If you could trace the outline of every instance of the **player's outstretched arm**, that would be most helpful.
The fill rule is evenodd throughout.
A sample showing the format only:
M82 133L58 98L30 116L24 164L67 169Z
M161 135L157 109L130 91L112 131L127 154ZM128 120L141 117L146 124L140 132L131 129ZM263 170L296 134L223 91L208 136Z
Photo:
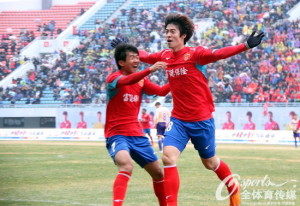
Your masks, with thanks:
M257 46L261 43L263 36L264 38L264 33L262 32L256 36L253 35L257 32L254 31L248 38L246 42L242 44L235 46L230 46L215 50L207 49L200 47L197 48L197 63L201 65L205 65L219 60L221 59L225 59L238 54L251 48L253 48Z
M145 77L151 73L157 71L159 69L163 69L165 68L167 64L164 62L158 62L156 63L150 67L142 71L136 72L126 76L122 76L118 81L116 87L119 87L125 85L129 85L134 84L138 82Z
M169 83L166 84L162 86L160 86L156 84L155 84L148 79L145 80L144 92L149 95L154 95L165 96L170 92L170 88Z
M140 61L145 63L152 64L156 63L157 61L161 61L161 54L160 52L156 53L149 53L145 51L141 50L139 50L139 55Z

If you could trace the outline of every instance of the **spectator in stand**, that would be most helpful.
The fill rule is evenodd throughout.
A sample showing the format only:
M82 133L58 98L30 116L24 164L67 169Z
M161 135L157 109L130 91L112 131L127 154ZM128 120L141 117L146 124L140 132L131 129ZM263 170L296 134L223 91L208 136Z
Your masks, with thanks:
M127 34L133 44L147 51L160 50L167 47L165 43L152 42L146 31L157 31L153 35L154 39L159 36L163 36L163 20L167 13L181 11L187 14L192 18L200 19L210 17L216 24L199 35L195 35L191 39L188 46L194 46L203 45L209 48L213 45L217 45L214 49L239 44L253 29L265 31L268 40L256 49L256 53L242 53L227 60L223 60L207 66L207 78L210 83L210 87L216 102L300 102L300 87L299 83L300 59L300 53L295 53L294 48L300 48L300 19L293 22L286 20L286 13L299 2L295 0L283 1L277 4L269 4L262 0L254 4L244 1L221 1L221 3L214 3L217 1L199 1L193 0L188 2L180 1L158 6L152 9L143 9L129 8L122 14L124 18L115 18L113 22L103 23L99 29L93 33L83 30L78 30L78 35L86 37L74 51L70 58L77 56L83 61L75 62L75 67L70 69L69 76L73 77L80 73L80 79L75 82L71 81L73 87L71 92L85 90L84 83L91 79L93 86L92 90L86 91L87 103L94 102L100 94L106 93L106 87L102 80L95 78L100 76L103 80L111 73L116 70L116 65L111 56L113 51L108 44L109 39L117 37L121 34ZM57 73L62 76L68 64L67 58L60 60L45 71L45 75L51 76L58 67L62 67L62 72ZM22 50L32 39L30 32L22 32L15 40ZM14 70L7 65L0 68L0 80ZM232 78L228 85L229 91L233 90L231 95L222 95L225 85L226 74ZM165 71L153 74L158 78L157 82L166 83ZM0 56L7 60L7 52L0 50ZM2 40L10 40L9 34L2 34ZM83 64L84 72L78 72L79 64ZM67 75L61 79L68 82ZM102 54L102 50L108 48L107 52ZM46 81L41 78L35 81ZM141 68L146 68L146 65L141 65ZM222 81L219 88L216 85ZM199 8L204 11L199 13ZM43 29L47 24L41 26ZM43 35L48 35L46 31Z

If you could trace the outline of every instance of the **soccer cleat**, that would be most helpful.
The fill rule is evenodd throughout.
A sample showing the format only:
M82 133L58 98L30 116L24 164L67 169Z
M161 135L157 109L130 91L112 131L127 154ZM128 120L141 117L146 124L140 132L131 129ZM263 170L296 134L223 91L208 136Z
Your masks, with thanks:
M240 195L240 191L241 189L239 183L235 183L238 184L238 191L234 194L230 196L230 205L228 206L240 206L241 204Z

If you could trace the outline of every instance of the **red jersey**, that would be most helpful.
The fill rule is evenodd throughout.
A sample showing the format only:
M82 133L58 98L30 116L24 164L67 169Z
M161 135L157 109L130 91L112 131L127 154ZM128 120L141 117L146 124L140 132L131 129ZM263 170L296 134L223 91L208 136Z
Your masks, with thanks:
M225 122L223 125L222 129L227 130L234 130L235 125L234 124L233 122Z
M162 96L166 95L170 90L169 83L161 87L151 82L146 76L150 73L150 69L147 69L140 72L137 72L129 75L123 76L120 70L113 73L107 77L106 82L108 85L108 100L106 112L105 137L107 138L115 135L134 136L143 136L142 129L138 120L138 116L143 92L152 95L156 94Z
M77 123L77 128L87 128L87 123L84 121L80 122Z
M151 127L150 123L151 119L151 116L149 114L145 113L146 114L142 114L140 123L141 123L142 128L145 129L150 129Z
M177 52L167 49L157 53L149 54L144 51L139 51L140 60L147 63L153 64L158 61L163 61L168 64L166 70L174 102L174 107L172 112L172 116L184 121L192 122L206 120L212 118L212 113L214 110L213 98L208 85L208 81L206 77L206 68L204 65L214 62L218 60L227 58L247 50L245 43L237 46L226 47L218 50L212 50L201 47L185 47Z
M61 122L60 127L61 128L71 128L71 122L67 120L63 122Z
M277 122L273 121L265 123L264 128L265 126L265 130L279 130L279 126Z
M243 129L246 130L255 130L256 126L253 122L249 122L251 123L247 123L245 124Z

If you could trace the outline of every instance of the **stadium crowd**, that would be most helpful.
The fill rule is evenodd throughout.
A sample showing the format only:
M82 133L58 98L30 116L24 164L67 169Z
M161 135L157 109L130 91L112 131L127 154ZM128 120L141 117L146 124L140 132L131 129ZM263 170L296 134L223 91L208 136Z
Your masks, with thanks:
M262 45L255 49L255 52L245 52L228 59L219 61L211 65L207 65L207 77L215 102L300 102L300 55L299 51L300 45L300 20L292 22L287 20L287 12L296 4L298 0L288 0L281 4L275 4L273 0L267 1L257 0L256 2L227 0L228 1L203 1L193 0L184 2L173 2L167 5L161 5L151 10L132 8L122 11L120 15L109 23L104 23L98 20L94 31L78 30L77 34L82 40L79 46L72 52L59 51L55 53L60 57L56 62L51 63L45 58L31 60L36 68L29 72L27 77L14 80L14 86L0 91L2 100L8 100L13 102L25 97L31 99L28 103L39 103L39 98L43 96L43 89L47 88L53 88L54 98L65 103L77 104L86 103L104 103L106 98L106 86L105 82L106 76L117 69L116 65L113 59L113 51L109 44L111 40L124 34L128 37L131 43L141 49L153 52L166 48L164 41L164 18L166 13L175 12L186 13L196 21L211 18L215 24L199 36L195 35L188 46L202 46L213 49L242 43L253 30L266 32L266 39ZM21 61L1 61L1 69L0 80L22 62ZM153 74L150 78L153 82L163 85L168 81L165 72L161 71ZM66 87L63 82L70 81L72 86ZM147 68L147 64L141 64L141 69ZM168 96L167 101L171 101L172 97ZM0 55L6 51L2 48ZM149 97L145 97L147 102Z

